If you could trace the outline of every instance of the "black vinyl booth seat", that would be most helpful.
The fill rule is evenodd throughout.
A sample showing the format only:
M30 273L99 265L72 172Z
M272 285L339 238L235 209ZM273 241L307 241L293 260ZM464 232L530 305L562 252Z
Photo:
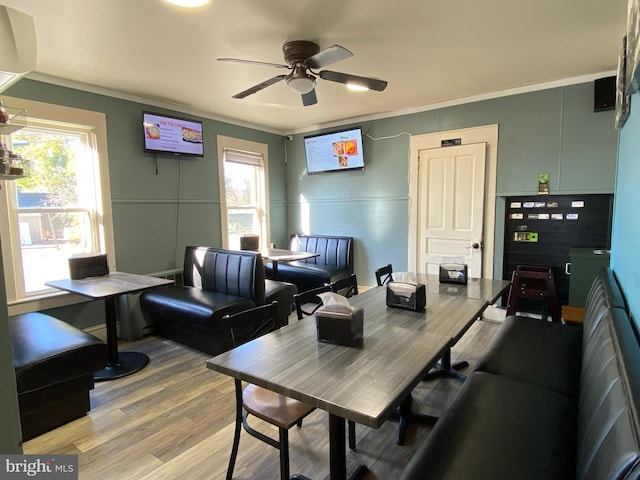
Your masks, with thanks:
M277 280L291 283L297 286L298 292L301 292L332 283L350 276L353 272L353 237L317 235L291 235L288 250L317 253L319 255L305 260L278 263ZM273 271L271 264L266 264L266 277L272 277Z
M140 299L141 310L154 325L154 333L212 355L216 355L231 348L233 344L229 329L222 321L224 315L231 315L275 300L279 302L279 323L284 325L291 310L295 285L269 280L266 286L263 261L259 253L247 251L236 251L206 247L190 246L186 248L183 274L184 286L171 286L142 293Z
M64 322L45 314L34 312L10 317L9 322L23 439L27 440L85 415L90 411L90 402L89 391L94 388L94 373L105 368L108 357L108 348L105 342Z
M624 306L624 301L612 271L602 268L593 283L586 302L584 326L563 325L526 317L510 316L499 329L487 352L409 463L400 479L528 479L532 480L570 478L601 480L606 479L640 479L640 346L636 329Z

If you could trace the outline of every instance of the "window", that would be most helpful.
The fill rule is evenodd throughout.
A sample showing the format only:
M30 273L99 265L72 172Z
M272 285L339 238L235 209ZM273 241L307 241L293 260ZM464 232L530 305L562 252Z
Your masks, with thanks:
M222 201L222 218L223 244L224 248L240 249L240 237L249 234L258 235L260 239L260 247L266 246L268 242L268 236L266 177L266 145L218 136L219 149Z
M25 178L4 182L1 197L2 244L7 298L10 305L29 303L58 291L46 286L45 281L69 277L68 258L76 254L103 252L110 254L111 262L114 256L108 188L105 196L104 187L109 178L105 171L106 157L101 165L98 145L102 136L96 132L105 130L92 125L73 123L61 120L88 120L64 108L31 102L37 105L34 112L28 108L28 126L3 138L3 142L14 154L18 154L28 162L26 170L28 174ZM19 310L25 311L43 308L40 304ZM24 104L25 100L15 99L11 103ZM105 198L109 204L105 210Z

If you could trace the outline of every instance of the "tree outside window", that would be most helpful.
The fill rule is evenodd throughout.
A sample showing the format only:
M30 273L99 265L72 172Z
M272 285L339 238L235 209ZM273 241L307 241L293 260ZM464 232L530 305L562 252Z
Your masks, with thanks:
M16 181L13 188L14 194L9 204L12 211L13 227L17 228L20 250L22 280L25 294L33 293L47 288L43 282L68 276L68 258L74 254L87 253L98 250L91 224L95 209L95 197L92 161L87 156L88 151L86 134L81 134L42 128L25 128L11 135L11 150L30 162L29 175Z

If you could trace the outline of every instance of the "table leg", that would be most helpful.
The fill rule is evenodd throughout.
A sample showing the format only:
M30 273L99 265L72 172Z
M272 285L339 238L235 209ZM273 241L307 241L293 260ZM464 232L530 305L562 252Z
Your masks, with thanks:
M346 453L345 430L345 419L339 416L333 414L329 414L330 459L330 480L347 480L346 467ZM349 480L361 480L368 470L365 465L359 465L355 471L349 476Z
M346 457L345 450L346 446L345 441L345 419L333 414L329 414L330 455L330 478L333 480L346 480Z
M118 352L118 348L116 306L116 297L107 297L105 300L105 311L107 335L108 355L108 362L106 368L94 374L94 381L105 381L120 378L129 375L138 371L145 367L149 362L149 357L143 353L135 352Z
M108 366L116 366L119 362L117 328L116 303L114 297L109 297L105 299L105 314L107 335L108 355Z

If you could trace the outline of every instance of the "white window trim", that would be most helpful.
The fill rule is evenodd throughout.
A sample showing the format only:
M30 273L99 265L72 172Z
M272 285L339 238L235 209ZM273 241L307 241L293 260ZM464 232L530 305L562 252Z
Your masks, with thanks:
M269 187L268 168L268 145L256 142L219 135L217 135L218 162L219 180L219 186L221 210L221 224L222 248L229 248L228 220L225 190L224 159L224 153L225 149L231 149L256 153L262 155L265 187L264 195L265 199L264 218L266 234L264 241L261 240L262 245L268 245L270 241Z
M89 128L95 136L95 144L97 160L100 173L100 184L96 186L102 203L102 211L98 212L100 220L100 233L103 244L103 250L108 256L110 271L116 271L115 258L115 248L108 158L106 117L104 113L51 104L6 96L0 96L0 100L12 107L26 109L27 121L31 117L55 123L81 125ZM46 294L8 301L9 315L58 307L81 302L86 300L81 297L56 291ZM9 219L4 211L0 216L0 240L4 259L11 257L11 247L10 242L1 242L10 228ZM15 297L13 261L3 261L8 300ZM5 181L0 181L1 186Z

